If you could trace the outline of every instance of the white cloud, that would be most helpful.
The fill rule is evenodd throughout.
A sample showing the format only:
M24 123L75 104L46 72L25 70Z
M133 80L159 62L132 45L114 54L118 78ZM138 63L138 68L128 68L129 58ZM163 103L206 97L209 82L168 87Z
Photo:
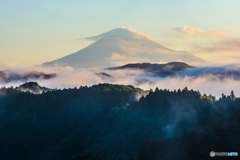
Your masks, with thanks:
M190 27L183 26L185 27L178 27L170 29L178 33L189 35L207 36L210 37L224 37L225 35L224 33L217 31L206 31L202 29L198 28Z
M63 70L68 71L73 71L75 69L73 67L67 66L64 68L63 69Z
M172 28L172 30L180 33L195 34L199 34L197 33L203 34L201 33L205 33L207 32L199 28L187 27L175 27L177 28Z

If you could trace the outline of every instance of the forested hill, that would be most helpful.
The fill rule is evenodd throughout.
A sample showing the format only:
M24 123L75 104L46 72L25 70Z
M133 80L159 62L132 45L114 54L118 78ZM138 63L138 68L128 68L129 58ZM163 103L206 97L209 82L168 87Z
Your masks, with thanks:
M169 63L163 64L159 64L143 63L139 63L127 64L122 66L116 67L111 67L106 69L110 70L114 70L131 69L142 70L148 72L154 73L155 75L162 76L169 76L177 74L178 72L186 70L187 69L194 68L196 67L190 66L188 64L181 62L171 62Z
M233 92L228 96L224 95L218 100L212 95L208 96L197 91L190 90L186 88L173 91L163 90L157 88L152 91L144 91L138 88L132 86L105 84L100 84L89 87L83 86L78 88L48 91L38 95L27 92L23 92L14 88L0 88L0 159L7 160L11 159L36 160L49 160L53 159L60 160L103 160L122 159L145 160L168 159L208 159L210 151L240 151L240 99L236 97Z

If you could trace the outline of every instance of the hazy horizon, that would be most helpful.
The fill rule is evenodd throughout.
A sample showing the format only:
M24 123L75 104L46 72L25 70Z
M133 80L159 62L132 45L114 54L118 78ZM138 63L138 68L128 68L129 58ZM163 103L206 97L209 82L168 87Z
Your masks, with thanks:
M93 43L80 38L94 36L119 27L124 26L135 30L155 38L156 42L171 49L181 51L186 51L194 55L216 64L230 64L239 62L239 58L240 44L239 35L240 35L238 18L240 14L238 7L240 2L236 0L224 1L194 1L185 0L180 2L175 0L171 1L153 1L149 2L145 1L138 2L118 1L84 2L71 0L67 2L61 1L53 1L44 3L44 1L32 1L26 0L19 2L10 0L0 2L0 18L3 23L0 32L2 38L0 40L1 49L0 58L0 69L17 68L27 68L60 58L80 50Z

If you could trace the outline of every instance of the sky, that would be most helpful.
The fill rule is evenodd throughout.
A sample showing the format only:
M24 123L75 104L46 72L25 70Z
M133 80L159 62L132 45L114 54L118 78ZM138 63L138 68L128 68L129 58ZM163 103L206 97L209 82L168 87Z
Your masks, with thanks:
M13 0L0 0L0 69L5 69L13 67L28 67L44 63L44 62L54 60L75 52L91 44L92 42L78 39L97 35L117 27L125 26L148 35L155 37L156 41L169 48L176 50L183 50L200 57L213 62L226 63L238 63L240 58L239 54L240 48L240 0L234 0L223 1L217 0L194 0L196 1L188 0L135 0L131 1L127 0L91 0L87 1L79 0L23 0L19 1Z

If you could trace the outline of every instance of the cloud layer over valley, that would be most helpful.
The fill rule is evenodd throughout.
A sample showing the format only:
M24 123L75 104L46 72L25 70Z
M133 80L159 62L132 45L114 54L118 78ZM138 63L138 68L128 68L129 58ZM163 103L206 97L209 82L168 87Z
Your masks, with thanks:
M49 79L44 78L38 79L33 80L37 82L42 86L50 88L71 88L88 85L89 86L100 83L106 83L119 84L132 85L146 90L158 88L171 90L178 89L182 89L187 86L190 89L198 90L203 93L210 94L215 96L220 97L222 93L229 94L233 90L238 97L240 94L240 89L238 89L240 84L240 67L235 65L230 66L208 67L202 67L190 68L165 76L159 75L150 71L141 69L127 69L111 70L96 68L89 68L91 69L81 68L75 69L70 67L60 68L43 68L39 67L35 68L40 73L55 73L57 77ZM16 81L7 83L1 82L0 86L17 86L23 83L23 81Z

